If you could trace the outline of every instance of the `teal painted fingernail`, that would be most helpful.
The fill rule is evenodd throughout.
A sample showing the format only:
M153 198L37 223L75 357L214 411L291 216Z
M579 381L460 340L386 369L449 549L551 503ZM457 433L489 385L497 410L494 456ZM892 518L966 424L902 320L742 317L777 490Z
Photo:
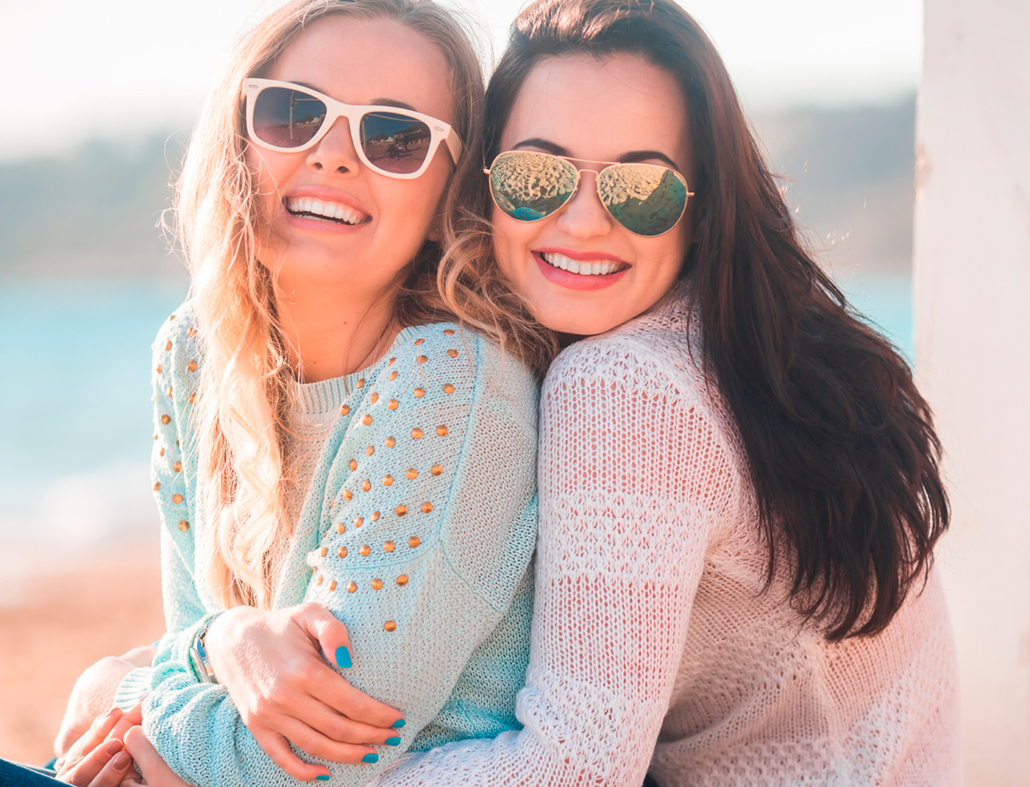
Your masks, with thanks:
M349 649L345 646L339 646L336 651L336 660L339 668L347 669L352 667L352 661Z
M379 760L379 755L375 753L369 753L362 758L362 762L367 763L375 763Z
M397 746L401 744L401 740L398 736L394 736L387 739L383 744L390 746Z
M321 774L317 776L316 775L316 780L321 781L329 781L330 777L328 774Z
M394 722L391 726L398 729L404 727L406 723L404 719L399 719L398 721Z

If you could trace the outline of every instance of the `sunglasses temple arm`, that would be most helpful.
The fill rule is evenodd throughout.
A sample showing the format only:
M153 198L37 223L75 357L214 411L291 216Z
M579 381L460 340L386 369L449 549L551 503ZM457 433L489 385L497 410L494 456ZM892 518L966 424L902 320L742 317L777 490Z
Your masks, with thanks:
M443 141L447 146L452 158L453 163L457 165L461 158L463 150L463 146L461 141L457 134L453 129L449 129L446 134Z

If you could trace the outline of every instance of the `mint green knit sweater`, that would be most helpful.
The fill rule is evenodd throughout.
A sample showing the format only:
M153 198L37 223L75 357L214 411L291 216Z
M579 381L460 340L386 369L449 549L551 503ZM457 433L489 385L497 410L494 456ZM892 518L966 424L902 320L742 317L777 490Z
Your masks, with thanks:
M404 328L385 357L362 372L318 384L305 406L336 409L340 414L316 467L275 596L276 609L310 600L323 604L347 625L354 650L354 667L341 672L354 686L404 712L400 747L380 747L378 764L329 764L332 785L363 785L407 750L421 751L457 739L491 737L519 727L514 711L515 695L525 682L532 600L531 556L535 545L537 506L535 476L538 387L526 368L478 335L444 323ZM201 683L189 665L188 650L205 618L220 609L206 581L211 527L202 517L197 486L197 436L193 415L204 352L192 306L188 301L163 325L154 348L155 433L152 479L162 521L162 582L167 629L152 667L131 672L120 686L117 701L122 708L143 700L144 731L171 768L194 787L274 787L299 783L275 766L256 744L223 686Z

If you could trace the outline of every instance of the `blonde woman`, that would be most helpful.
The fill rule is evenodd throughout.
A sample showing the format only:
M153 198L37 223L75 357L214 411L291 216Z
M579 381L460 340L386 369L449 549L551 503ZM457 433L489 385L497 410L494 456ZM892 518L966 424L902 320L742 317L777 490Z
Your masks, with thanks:
M527 326L516 300L498 279L438 269L446 191L455 169L480 167L464 150L478 150L481 77L475 53L458 25L430 0L298 0L273 13L240 41L219 78L192 139L178 193L179 228L193 277L193 296L161 327L154 349L154 488L162 519L163 585L167 630L151 666L136 668L119 681L116 702L123 709L142 702L142 728L153 747L177 775L192 785L279 785L301 778L362 785L404 751L515 729L514 700L527 664L536 518L535 469L537 387L530 366L542 367L549 350L543 331ZM313 715L286 730L316 756L299 761L280 732L252 721L219 652L219 631L235 620L253 622L251 645L286 645L303 635L298 619L329 630L330 646L298 668L326 691L304 698ZM101 783L115 771L117 738L132 713L118 721L116 712L84 739L66 762L60 777L77 784ZM281 666L274 659L248 665L251 678L275 683ZM351 652L347 629L360 645Z

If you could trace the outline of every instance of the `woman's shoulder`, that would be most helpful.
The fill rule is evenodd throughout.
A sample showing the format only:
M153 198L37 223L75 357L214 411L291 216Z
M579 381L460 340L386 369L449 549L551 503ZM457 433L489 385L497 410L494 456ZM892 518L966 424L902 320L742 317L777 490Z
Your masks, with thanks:
M546 392L573 379L602 383L637 391L660 388L675 388L685 397L704 399L716 391L704 371L702 341L697 321L691 318L689 301L679 298L666 298L646 313L608 332L579 340L563 350L548 371L544 386Z
M159 328L152 348L154 353L155 367L154 371L159 375L165 375L172 377L194 376L203 362L203 351L195 302L191 299L187 299L164 320Z
M196 304L192 298L188 298L173 311L160 325L157 335L157 339L174 340L181 336L193 337L196 333L198 320Z
M470 400L481 406L506 405L535 423L539 384L532 372L516 355L477 331L453 322L439 322L409 327L402 330L391 348L386 365L381 368L378 376L391 383L406 379L416 386L415 395L421 398L433 392L441 392L449 396L459 391L469 392Z
M194 347L199 346L199 321L195 301L191 298L186 300L178 307L163 321L158 329L153 348L155 352L166 351L171 351L177 347Z
M744 454L734 418L722 396L716 379L705 370L702 332L692 303L677 290L646 313L606 333L580 340L563 350L548 371L541 393L543 411L553 413L583 408L607 412L612 421L622 421L622 428L635 428L641 419L666 417L669 407L690 415L690 422L711 431L712 438L724 446L738 468L745 467Z

